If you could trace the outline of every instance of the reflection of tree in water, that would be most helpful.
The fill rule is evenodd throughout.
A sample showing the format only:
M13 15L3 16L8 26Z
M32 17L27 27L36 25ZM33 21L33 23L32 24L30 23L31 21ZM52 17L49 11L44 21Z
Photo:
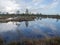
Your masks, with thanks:
M20 23L16 23L17 26L16 31L18 36L17 37L18 41L22 40L24 37L23 32L22 32L20 28L19 30Z
M21 24L16 22L17 27L21 26L19 25Z
M15 23L17 26L16 30L18 37L17 35L18 42L20 39L21 33L19 29L18 28L20 25L21 24L17 22Z
M38 18L41 20L42 20L42 17Z
M27 28L28 26L28 21L25 21L25 24Z
M55 21L58 22L60 20L58 19Z
M42 20L42 19L45 19L44 17L36 17L37 20L39 20L39 19ZM56 22L58 22L59 20L58 18L52 18L52 19L56 19ZM51 19L49 17L48 18ZM46 18L46 19L48 19Z
M38 19L42 20L42 17L36 17L36 20L40 20Z
M27 28L28 26L28 21L25 21L25 24ZM20 25L21 24L16 22L15 25L17 25L18 28Z

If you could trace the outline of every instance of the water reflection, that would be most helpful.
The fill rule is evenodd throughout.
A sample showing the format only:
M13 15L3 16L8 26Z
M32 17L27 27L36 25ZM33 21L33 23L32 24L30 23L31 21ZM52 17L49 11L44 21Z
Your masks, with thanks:
M34 38L32 39L37 38L46 38L53 37L60 36L60 29L59 31L60 27L60 20L58 19L46 18L39 17L35 18L33 21L29 21L15 22L10 22L12 21L5 23L0 23L0 35L2 32L4 37L5 35L5 38L9 36L9 39L12 38L20 40L18 39L21 38Z
M0 26L1 28L0 29L5 29L6 30L7 29L7 30L10 30L11 29L12 30L12 28L14 29L21 26L20 25L23 25L22 27L24 26L24 22L26 27L29 27L29 23L31 23L32 22L32 24L31 25L33 25L33 24L35 25L34 23L37 23L40 24L40 23L46 26L49 27L50 25L49 24L51 24L52 26L51 27L53 27L53 24L52 23L56 23L54 25L57 24L58 21L60 22L59 19L42 18L42 17L37 17L34 19L35 21L22 21L22 22L12 22L12 21L6 23L0 23L1 26ZM9 29L9 25L11 28ZM55 21L53 22L53 21ZM45 22L47 22L45 23ZM5 26L7 26L5 27ZM37 21L37 22L36 22ZM38 22L39 22L39 23ZM51 23L50 22L51 22ZM22 23L23 23L23 24ZM48 25L47 24L48 24ZM7 27L7 28L6 27ZM6 29L5 28L6 28Z
M12 23L14 22L10 22L6 23L0 23L0 30L1 28L0 32L9 31L15 30L17 26Z
M28 21L25 21L25 24L27 28L28 26Z

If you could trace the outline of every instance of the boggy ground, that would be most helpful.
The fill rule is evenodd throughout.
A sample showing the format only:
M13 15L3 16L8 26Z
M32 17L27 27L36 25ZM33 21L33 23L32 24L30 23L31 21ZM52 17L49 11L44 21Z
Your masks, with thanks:
M18 41L12 41L8 43L6 43L1 37L0 40L0 45L60 45L60 38L56 38L44 39L38 39L40 40L36 39L34 40L32 39L26 39Z

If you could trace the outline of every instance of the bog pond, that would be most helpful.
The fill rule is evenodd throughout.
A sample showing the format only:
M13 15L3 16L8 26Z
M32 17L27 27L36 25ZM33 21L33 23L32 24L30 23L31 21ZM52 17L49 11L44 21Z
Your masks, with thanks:
M46 18L36 17L35 19L28 21L22 21L18 22L20 21L15 22L17 21L13 22L15 21L11 21L4 23L6 22L0 22L0 36L3 37L4 37L4 39L8 40L6 41L15 40L19 40L21 38L22 39L27 38L31 39L29 38L34 39L48 38L56 37L60 37L60 19L50 18Z

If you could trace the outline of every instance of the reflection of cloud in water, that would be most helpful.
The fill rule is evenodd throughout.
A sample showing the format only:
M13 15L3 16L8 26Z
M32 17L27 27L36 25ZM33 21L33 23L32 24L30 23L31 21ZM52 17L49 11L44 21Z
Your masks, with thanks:
M41 21L41 20L38 20L38 21L36 20L35 22L32 22L30 23L30 26L33 26L34 27L37 28L37 26L41 28L42 27L48 28L52 30L57 30L57 28L56 25L52 23L50 23L46 21ZM35 26L36 25L36 26Z
M0 24L0 29L1 29L1 32L8 32L8 33L5 33L8 34L9 36L12 35L11 37L15 38L16 37L19 36L20 37L20 36L29 36L30 37L30 36L33 36L34 38L38 36L40 36L40 37L45 37L45 38L48 38L52 36L56 36L57 34L56 32L57 32L57 28L55 24L51 22L51 23L47 21L45 21L46 20L42 21L42 20L35 20L35 21L30 21L28 22L29 25L28 26L27 28L25 24L25 21L22 22L8 22L8 23L2 23L2 24ZM13 33L12 30L16 30ZM8 31L11 31L10 33ZM17 23L17 26L16 23ZM14 36L16 36L14 37ZM51 20L50 21L51 21ZM12 32L12 33L11 32ZM14 35L13 35L14 34Z
M30 27L31 28L33 29L31 30L37 34L41 34L45 36L46 38L48 34L53 34L51 35L55 34L53 35L57 34L58 31L56 30L58 30L55 24L49 22L38 20L39 21L35 20L35 22L33 22L29 23ZM45 34L44 32L45 30Z
M50 22L48 21L49 22L45 21L41 21L39 19L37 23L44 27L46 27L52 30L57 30L56 25L55 24L51 22L51 19Z
M56 26L54 24L44 23L46 22L42 23L44 26L49 28L53 30L57 30Z
M11 31L11 30L15 30L17 26L14 24L12 23L14 22L7 22L9 23L4 23L0 24L0 32Z
M32 31L33 33L42 35L47 38L48 38L47 34L45 33L40 29L34 28L36 29L32 29Z

